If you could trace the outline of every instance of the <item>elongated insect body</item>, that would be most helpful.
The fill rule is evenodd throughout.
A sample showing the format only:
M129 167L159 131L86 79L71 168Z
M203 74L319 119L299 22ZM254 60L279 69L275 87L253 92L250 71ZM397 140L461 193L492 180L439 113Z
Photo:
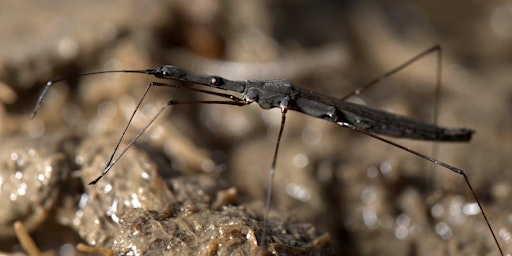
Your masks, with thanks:
M82 74L76 76L85 76L106 73L137 73L150 75L170 81L180 82L178 84L155 82L150 83L125 128L120 139L102 173L89 184L95 184L110 170L126 151L168 106L184 104L218 104L243 106L256 102L263 109L279 108L282 114L281 123L270 167L262 236L259 242L266 248L266 229L271 200L273 179L276 169L276 161L288 110L296 111L312 117L323 119L366 135L408 152L463 176L466 183L479 207L496 244L501 254L503 253L483 208L464 171L460 169L408 148L380 136L386 136L421 140L451 142L468 142L471 138L473 131L465 128L448 128L421 121L408 117L374 109L366 106L346 101L348 96L355 95L382 79L399 71L418 59L432 52L438 52L438 66L440 66L440 46L434 46L419 54L403 64L355 91L355 92L342 99L336 98L298 87L286 80L245 80L241 81L231 80L215 75L208 75L196 74L175 66L167 65L153 69L143 70L124 70L106 71ZM149 89L154 86L160 86L184 89L217 96L223 100L209 101L186 101L173 100L168 102L131 141L125 149L114 158L121 142L132 119ZM35 116L51 85L64 79L48 82L40 97L33 112ZM200 85L208 87L210 91L196 88L189 85ZM211 88L222 90L213 92Z

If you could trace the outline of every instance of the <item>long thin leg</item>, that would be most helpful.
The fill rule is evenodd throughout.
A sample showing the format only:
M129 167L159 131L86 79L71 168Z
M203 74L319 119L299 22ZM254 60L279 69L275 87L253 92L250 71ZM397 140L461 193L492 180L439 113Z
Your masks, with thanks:
M277 140L271 165L268 178L265 208L262 236L261 237L261 242L263 246L263 251L265 251L267 246L266 241L266 233L267 229L269 212L270 210L273 181L275 174L277 157L280 144L285 124L286 119L286 115L288 108L285 106L281 106L281 111L282 115L281 120L281 124Z
M179 85L162 83L158 82L151 82L152 86L161 86L179 89L184 89L192 91L199 92L212 95L230 99L234 101L243 101L242 99L233 95L225 93L223 93L212 91L200 89L188 86Z
M395 68L377 77L366 84L358 88L352 92L341 98L341 99L345 100L353 96L357 96L367 89L374 85L378 83L382 80L402 70L413 63L422 58L433 52L438 52L438 61L440 60L441 52L441 47L438 45L436 45L422 52ZM438 77L438 86L441 80Z
M350 97L360 95L364 91L375 85L381 81L393 75L411 65L415 62L435 52L437 61L436 68L436 82L434 96L434 105L432 121L436 126L438 123L438 119L441 101L440 96L441 98L442 66L442 49L440 45L434 45L413 57L408 60L397 67L377 77L371 81L364 85L358 88L342 98L344 101ZM432 182L436 180L436 172L434 171L436 167L432 166L426 182L428 187L432 187ZM435 158L437 158L439 151L439 144L433 142L431 150L431 155Z
M129 127L136 113L140 107L143 100L146 96L149 90L152 87L152 83L150 83L146 88L142 96L137 104L137 105L129 119L127 124L124 129L109 159L104 169L104 170L107 169L108 166L110 166L117 151Z
M121 136L116 145L113 152L110 157L102 173L94 180L89 183L89 185L94 185L104 176L135 142L149 127L158 117L166 108L172 105L195 104L219 104L230 105L243 106L251 103L244 100L233 95L215 92L193 88L188 87L184 87L177 85L167 84L155 82L151 82L147 87L143 95L139 101L128 122L123 131ZM230 99L231 100L209 101L182 101L172 100L167 102L158 112L145 127L142 128L137 134L130 142L124 150L114 159L114 157L131 123L143 100L146 96L149 90L153 86L163 86L175 88L183 88L187 89Z
M440 97L441 97L442 68L442 49L440 45L435 45L420 53L403 63L397 67L381 75L364 85L358 88L342 98L344 101L350 97L360 95L364 91L373 86L381 81L402 70L419 60L436 51L437 56L436 81L436 86L434 94L434 98L433 123L437 125L441 101ZM438 144L434 143L431 150L431 155L437 158L439 150ZM431 179L435 181L435 172L431 172L433 176ZM431 184L430 178L428 182L428 184Z
M501 255L504 255L501 247L486 215L484 209L477 196L473 188L470 183L468 178L464 171L460 169L433 158L421 153L410 149L406 147L384 138L375 134L360 129L348 123L337 123L342 126L350 128L356 131L374 138L386 143L422 158L431 162L437 165L445 168L455 173L463 176L465 181L471 192L481 211L486 223L499 250Z
M434 94L434 102L433 119L433 123L437 126L439 119L439 112L441 108L441 94L442 72L442 50L440 46L437 46L437 48L432 48L437 50L437 67L436 74L437 72L436 84L436 88ZM431 190L432 188L432 184L436 182L437 176L436 167L437 166L433 165L426 181ZM439 154L439 143L432 143L431 154L434 158L438 158Z
M167 107L174 105L195 104L220 104L229 105L244 106L251 103L250 102L240 101L241 102L235 101L184 101L170 100L163 106L147 124L147 125L143 127L114 160L109 161L109 164L105 168L101 174L94 180L89 183L89 185L93 185L97 183L102 177L108 173L108 172L115 164L126 152L135 142L149 127ZM123 137L121 137L120 140L121 141ZM124 137L124 132L123 135Z
M115 155L118 149L120 144L124 137L136 113L140 107L143 100L146 96L150 88L154 86L162 86L174 88L191 90L193 91L200 92L230 99L234 102L244 102L243 100L233 95L228 94L198 89L185 86L175 85L156 82L152 82L148 84L148 85L132 114L130 117L128 122L124 129L120 138L115 147L113 152L110 157L106 165L105 169L110 166ZM238 104L233 104L236 105Z

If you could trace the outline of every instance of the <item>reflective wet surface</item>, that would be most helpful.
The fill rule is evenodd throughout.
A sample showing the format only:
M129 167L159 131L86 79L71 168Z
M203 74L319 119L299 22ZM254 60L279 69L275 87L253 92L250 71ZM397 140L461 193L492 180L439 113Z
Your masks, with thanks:
M234 79L290 79L294 84L339 98L438 42L443 48L443 82L439 121L442 126L471 128L477 131L469 144L440 144L437 158L466 171L505 252L511 252L512 212L510 201L511 90L510 3L498 1L480 3L454 2L432 5L425 1L406 2L388 1L382 3L325 1L311 3L247 1L210 2L197 0L187 4L170 1L101 3L56 1L32 3L6 2L1 4L0 27L0 201L0 251L10 253L23 251L13 231L14 221L21 221L41 249L69 255L78 253L75 246L80 242L120 254L176 253L189 254L256 254L260 244L264 196L266 191L268 172L281 118L278 110L264 111L255 106L240 107L211 105L176 106L169 109L96 186L86 185L103 170L116 142L150 78L131 74L113 74L71 79L54 85L37 116L30 121L30 113L46 81L79 73L112 69L146 69L169 63L197 72L218 74ZM330 123L289 112L279 154L269 230L269 250L283 254L404 255L498 255L495 244L463 178L441 168L432 168L426 161ZM425 120L432 120L436 61L432 55L364 92L355 102ZM211 97L167 88L152 88L126 137L131 139L168 99L205 100ZM397 140L401 144L431 155L431 143Z

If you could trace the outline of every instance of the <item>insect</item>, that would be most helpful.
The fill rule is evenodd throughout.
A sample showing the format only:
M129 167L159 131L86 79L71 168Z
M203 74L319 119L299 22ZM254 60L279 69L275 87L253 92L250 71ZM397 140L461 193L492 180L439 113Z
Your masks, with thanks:
M110 158L101 174L88 184L94 185L111 170L113 166L168 106L191 104L218 104L238 106L245 106L256 102L263 109L279 108L281 112L281 121L270 167L266 194L264 222L262 235L260 241L265 249L266 243L266 230L271 200L274 175L276 171L276 162L286 121L287 113L290 110L302 113L309 116L319 118L368 136L417 156L462 176L471 192L477 204L499 250L502 256L502 250L483 208L467 176L463 170L416 151L385 138L384 136L443 142L468 142L471 138L473 131L465 128L447 128L399 115L375 109L362 105L350 102L346 100L349 96L357 95L380 80L393 74L426 55L433 52L438 52L438 71L440 75L441 51L440 46L434 46L417 55L398 67L388 72L343 98L336 98L298 87L286 80L230 80L219 76L196 74L175 66L167 65L153 69L141 70L112 70L80 74L73 77L112 73L135 73L151 75L157 78L178 82L174 83L151 82L147 87L136 108L132 114ZM151 87L169 87L189 90L219 97L222 100L207 100L191 101L169 100L154 116L134 137L122 151L116 155L120 145L134 116ZM64 78L48 82L38 100L34 109L32 117L36 115L50 87L55 84L68 78ZM197 88L190 85L198 85L219 90L214 91Z

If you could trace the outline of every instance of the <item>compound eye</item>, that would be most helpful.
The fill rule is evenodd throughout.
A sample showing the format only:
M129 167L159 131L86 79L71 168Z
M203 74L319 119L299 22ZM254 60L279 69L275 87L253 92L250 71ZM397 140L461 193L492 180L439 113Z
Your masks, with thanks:
M175 66L165 65L159 70L161 71L160 73L163 78L170 78L179 76L183 71Z
M212 76L210 79L210 85L214 87L217 87L223 84L223 79L220 77L216 76Z
M166 67L163 67L159 68L159 69L156 75L157 77L164 78L168 76L169 76L169 72L167 68Z

